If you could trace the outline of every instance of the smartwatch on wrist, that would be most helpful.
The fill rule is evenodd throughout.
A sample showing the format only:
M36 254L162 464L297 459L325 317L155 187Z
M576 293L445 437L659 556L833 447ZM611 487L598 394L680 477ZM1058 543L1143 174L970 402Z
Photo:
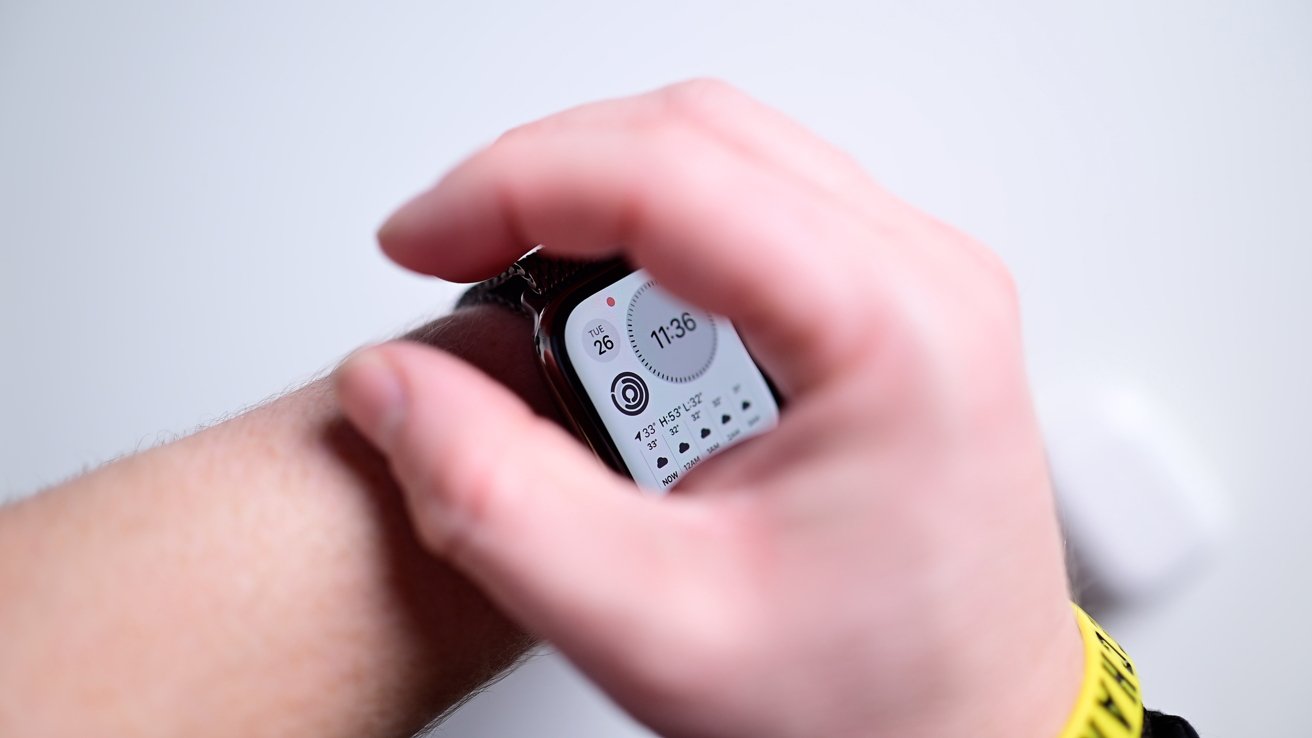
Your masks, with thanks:
M649 491L666 491L702 461L777 425L781 404L778 394L748 352L731 322L678 299L655 283L646 272L621 261L589 262L552 258L536 250L498 276L469 288L456 307L493 303L533 319L535 346L546 380L575 433L607 464Z

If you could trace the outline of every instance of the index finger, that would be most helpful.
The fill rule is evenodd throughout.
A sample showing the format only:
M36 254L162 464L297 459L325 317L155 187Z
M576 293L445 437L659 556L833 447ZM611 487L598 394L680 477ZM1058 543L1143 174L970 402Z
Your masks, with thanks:
M864 233L859 219L786 171L765 165L675 119L599 127L555 125L550 120L511 134L461 164L433 188L408 203L385 224L378 237L388 255L409 268L461 282L491 277L539 242L551 254L598 259L621 252L677 295L733 320L784 391L803 389L843 365L845 357L862 345L856 296L869 296L870 280L858 280Z

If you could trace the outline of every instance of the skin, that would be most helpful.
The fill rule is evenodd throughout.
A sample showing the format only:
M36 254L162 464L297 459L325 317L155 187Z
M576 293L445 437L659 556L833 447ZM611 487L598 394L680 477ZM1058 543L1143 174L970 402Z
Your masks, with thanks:
M488 276L539 240L556 252L600 256L628 243L628 254L682 296L733 318L791 403L778 431L704 464L668 499L643 498L560 431L531 359L527 324L493 307L463 311L402 343L360 353L335 378L342 408L325 381L179 442L124 459L0 512L0 735L401 736L416 730L513 662L530 640L516 624L549 638L641 720L671 736L1056 735L1078 687L1080 649L1067 604L1060 541L1022 366L1014 290L999 263L985 249L882 192L845 158L785 119L717 83L701 82L572 111L510 133L397 214L380 233L385 250L411 267L465 280ZM370 441L345 424L344 409Z
M384 460L343 420L327 381L319 381L263 407L177 442L120 461L0 511L0 736L268 736L317 738L410 735L515 661L530 641L459 574L427 552L415 537ZM459 311L411 337L462 357L546 414L555 413L532 362L530 329L525 320L493 307Z
M398 211L379 233L384 251L406 267L462 282L491 276L538 242L551 253L579 257L625 255L682 298L731 318L789 403L778 429L701 465L669 498L643 496L592 458L577 442L464 361L405 342L360 353L339 371L336 390L349 417L388 458L423 542L480 585L507 613L553 643L636 717L664 735L709 737L894 736L1051 736L1059 734L1079 689L1082 661L1045 457L1025 375L1016 292L1002 263L983 246L888 195L846 157L785 118L721 83L697 81L632 98L586 105L510 132Z

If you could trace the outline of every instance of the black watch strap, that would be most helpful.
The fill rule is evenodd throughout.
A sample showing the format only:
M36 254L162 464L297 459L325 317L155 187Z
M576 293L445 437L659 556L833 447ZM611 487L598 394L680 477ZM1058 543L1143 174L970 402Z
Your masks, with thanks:
M618 263L618 260L600 262L559 258L546 255L539 250L524 256L499 275L471 286L457 301L456 309L484 304L496 304L523 315L531 317L531 312L524 302L524 295L531 294L547 302L558 293L561 287L581 273Z
M1145 717L1142 738L1199 738L1198 733L1183 718L1154 711L1145 711Z

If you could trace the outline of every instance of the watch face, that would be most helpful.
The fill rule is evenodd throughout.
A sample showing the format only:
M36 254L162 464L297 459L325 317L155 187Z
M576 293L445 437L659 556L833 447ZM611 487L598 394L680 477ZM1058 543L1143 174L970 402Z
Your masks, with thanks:
M644 270L594 280L562 306L568 313L554 323L553 349L564 356L559 362L581 400L590 407L588 431L605 434L607 445L639 485L652 490L666 490L702 461L778 424L779 407L772 389L728 320L681 301L654 283Z

